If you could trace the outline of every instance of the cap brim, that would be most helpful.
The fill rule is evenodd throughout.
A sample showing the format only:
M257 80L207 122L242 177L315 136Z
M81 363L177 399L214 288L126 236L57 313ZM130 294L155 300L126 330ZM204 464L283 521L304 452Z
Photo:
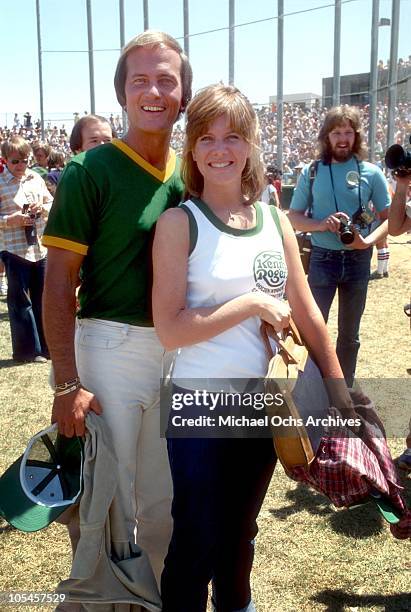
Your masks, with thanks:
M400 511L388 500L381 495L372 492L370 498L375 504L380 513L387 522L391 524L397 524L401 519L402 515Z
M23 455L9 467L0 479L0 515L4 517L11 525L20 530L26 532L32 532L40 530L46 527L66 510L67 506L48 507L39 505L28 499L21 486L20 475L20 467L23 457Z

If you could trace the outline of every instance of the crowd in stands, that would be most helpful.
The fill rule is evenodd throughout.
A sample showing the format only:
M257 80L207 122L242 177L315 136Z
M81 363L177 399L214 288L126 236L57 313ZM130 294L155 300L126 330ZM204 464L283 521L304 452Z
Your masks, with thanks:
M315 155L316 139L327 110L321 107L305 108L301 105L285 103L283 110L284 127L283 132L283 173L292 175L296 167L313 159ZM263 106L258 111L261 133L261 144L265 165L272 165L276 163L277 152L276 131L277 115L275 107ZM32 125L30 113L26 113L22 125L16 113L13 128L0 128L0 142L13 134L17 133L33 144L41 138L41 128L39 119ZM375 158L378 165L382 165L387 144L386 140L387 136L388 108L386 104L378 103L377 110ZM394 141L400 144L405 144L407 138L411 133L411 103L403 102L397 104L395 112L395 122ZM59 128L48 123L45 130L45 142L50 145L52 151L62 153L67 160L71 153L69 142L69 135L64 125ZM184 140L184 125L176 124L172 139L172 145L177 154L181 154ZM111 114L108 119L115 135L121 135L122 129L120 118ZM367 137L369 122L369 105L360 108L362 124ZM75 120L80 119L79 114L75 113Z
M284 123L283 134L283 145L284 173L290 172L301 163L307 163L315 157L316 141L319 130L327 111L325 108L314 108L306 110L297 105L285 104L283 113ZM276 145L276 110L265 107L258 112L260 122L264 160L268 164L275 163L277 150ZM376 136L376 162L383 160L387 145L386 138L387 134L388 112L387 106L379 103L377 109ZM403 144L407 136L411 131L411 103L399 103L395 113L395 142ZM369 124L369 105L360 108L361 116L361 121L367 136Z
M315 157L316 141L319 129L327 112L326 108L317 107L311 108L305 108L300 105L285 103L283 110L284 127L283 132L283 170L285 174L292 174L297 166L302 163L307 163ZM258 110L261 133L261 144L265 165L272 165L276 163L277 153L276 131L277 117L276 108L265 106ZM387 135L388 111L387 105L379 103L377 109L376 136L376 162L381 165L387 145L386 139ZM395 143L404 144L406 138L411 132L411 103L398 103L395 114ZM174 129L172 144L178 154L181 154L184 141L184 128L178 124ZM361 108L361 121L367 136L369 121L369 106L367 105Z
M60 127L51 125L51 121L46 123L44 133L44 139L41 138L41 123L39 118L33 122L31 114L28 112L23 115L23 120L21 121L19 115L15 112L12 127L0 127L0 143L14 135L20 135L32 145L36 145L40 142L44 145L48 145L51 152L62 154L66 162L72 155L70 144L70 130L67 130L63 123ZM113 134L118 135L122 134L123 127L119 115L114 116L112 113L107 119L111 126ZM77 112L73 113L74 125L82 118ZM87 116L87 111L83 116Z

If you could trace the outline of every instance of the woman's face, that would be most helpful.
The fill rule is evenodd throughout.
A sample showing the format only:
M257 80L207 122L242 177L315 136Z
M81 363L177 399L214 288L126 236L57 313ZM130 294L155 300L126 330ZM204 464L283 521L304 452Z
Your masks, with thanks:
M227 115L222 115L209 124L206 132L198 138L192 151L193 158L196 163L198 168L204 179L204 185L208 184L215 185L237 182L241 184L242 173L250 153L250 146L241 135L232 129Z

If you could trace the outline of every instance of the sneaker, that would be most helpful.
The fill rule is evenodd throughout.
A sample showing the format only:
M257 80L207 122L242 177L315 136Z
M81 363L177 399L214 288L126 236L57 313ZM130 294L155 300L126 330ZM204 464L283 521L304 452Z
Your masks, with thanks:
M411 471L411 448L407 448L400 456L397 460L397 465L401 468L408 471Z
M41 355L37 355L33 360L33 363L47 363L47 358Z
M369 277L369 280L376 280L381 279L383 278L383 274L378 272L377 270L373 272L372 272Z
M387 271L386 271L383 273L383 277L386 278L390 277L389 276L389 272Z

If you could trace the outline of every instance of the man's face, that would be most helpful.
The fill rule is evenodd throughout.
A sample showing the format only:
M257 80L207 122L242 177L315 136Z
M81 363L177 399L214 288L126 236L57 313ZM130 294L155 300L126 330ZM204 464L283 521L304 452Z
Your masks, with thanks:
M38 149L34 154L35 159L38 165L45 168L47 167L48 158L44 150L42 149Z
M28 155L23 155L17 152L12 152L8 158L6 158L6 164L8 169L15 178L20 179L24 176L28 164L29 158L28 160Z
M165 133L170 134L181 108L182 102L181 59L177 52L171 49L159 46L137 48L130 52L127 58L127 73L125 85L126 108L131 132L136 131L154 134Z
M349 121L345 121L331 130L328 135L331 148L332 157L333 161L340 162L344 162L351 158L355 139L355 132Z
M108 123L99 121L94 121L86 124L81 131L81 138L82 144L81 151L87 151L94 148L99 145L112 141L112 131L111 127Z

